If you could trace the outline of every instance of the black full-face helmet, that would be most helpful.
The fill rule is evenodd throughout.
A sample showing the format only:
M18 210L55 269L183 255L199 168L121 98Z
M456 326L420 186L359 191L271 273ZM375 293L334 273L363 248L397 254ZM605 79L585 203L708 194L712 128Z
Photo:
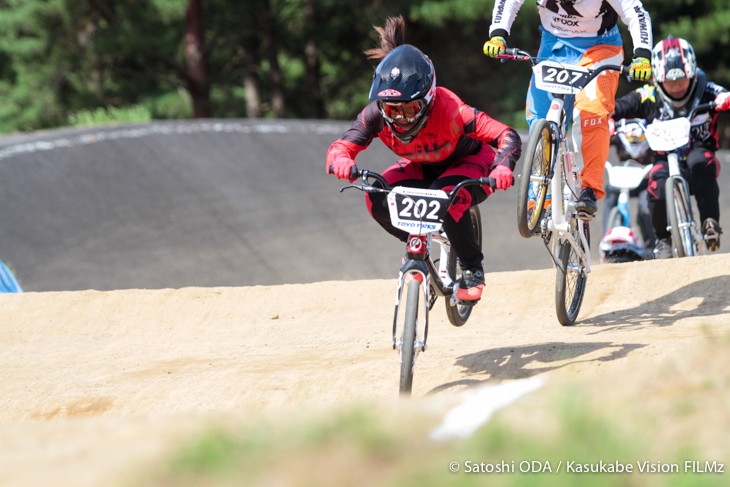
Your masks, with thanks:
M693 95L697 84L697 66L695 54L693 48L686 40L670 36L657 43L653 50L651 63L655 86L661 98L668 103L675 109L684 107ZM685 77L691 81L686 94L680 99L676 99L670 96L664 89L662 85L665 81L677 80Z
M379 109L385 120L396 138L405 144L409 144L425 125L435 100L436 84L434 67L430 59L418 49L413 46L405 44L397 47L388 53L376 68L369 96L369 100L377 100ZM403 118L406 122L411 123L416 122L413 126L404 131L395 124L395 119Z

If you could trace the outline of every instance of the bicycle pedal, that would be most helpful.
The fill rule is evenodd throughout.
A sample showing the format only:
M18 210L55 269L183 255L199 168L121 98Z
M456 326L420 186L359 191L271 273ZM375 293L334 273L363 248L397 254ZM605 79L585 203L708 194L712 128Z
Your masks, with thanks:
M576 216L580 220L586 221L590 221L595 218L595 214L593 214L585 212L578 212Z
M708 251L713 252L719 250L719 234L714 232L711 234L707 234L702 237L704 241L706 247Z

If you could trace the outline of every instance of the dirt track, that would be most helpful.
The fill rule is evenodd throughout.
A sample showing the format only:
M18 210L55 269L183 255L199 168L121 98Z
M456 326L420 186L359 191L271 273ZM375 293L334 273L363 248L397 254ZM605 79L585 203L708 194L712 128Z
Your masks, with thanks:
M72 475L57 485L109 485L129 463L164 449L175 438L202 424L210 411L247 411L308 404L339 403L369 397L396 398L398 358L390 346L394 280L375 280L264 287L64 292L0 296L0 412L0 485L44 485L44 480ZM539 375L587 374L631 360L654 360L694 342L700 336L730 332L730 255L594 267L577 327L560 327L553 314L554 269L488 274L486 295L464 328L451 327L439 301L433 310L428 352L419 357L414 382L414 397L446 393L486 381L502 381ZM44 469L25 468L40 462Z

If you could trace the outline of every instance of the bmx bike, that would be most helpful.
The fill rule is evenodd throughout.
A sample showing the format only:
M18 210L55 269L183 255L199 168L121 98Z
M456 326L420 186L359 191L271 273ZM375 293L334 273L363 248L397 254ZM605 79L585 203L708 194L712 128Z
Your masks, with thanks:
M643 165L635 159L644 155L649 147L645 134L646 127L643 119L621 119L616 126L616 134L630 157L619 164L611 164L610 160L606 162L606 167L609 185L619 190L618 204L609 211L607 229L619 226L629 227L631 223L631 217L628 205L631 190L637 189L652 169L654 164ZM634 139L640 139L641 143L633 143Z
M646 222L646 218L639 217L638 224L640 228L641 240L637 239L632 229L632 220L629 205L629 199L632 191L638 191L654 164L643 164L635 159L643 159L650 148L645 136L645 123L643 119L622 119L616 123L616 134L629 158L616 165L607 160L606 165L609 186L607 196L612 189L618 192L615 206L611 207L605 220L604 236L599 244L601 263L621 262L646 259L648 254L645 245L646 240L653 239L653 232L650 221ZM647 196L639 194L639 210Z
M494 189L497 183L490 177L462 181L449 192L400 186L391 188L382 176L374 172L352 167L351 179L362 177L362 185L352 184L341 188L340 192L352 188L371 193L386 193L392 225L408 232L406 257L399 272L393 323L392 346L398 352L401 364L400 371L400 394L407 397L411 395L414 369L419 353L426 351L429 320L429 313L439 296L444 297L447 316L452 325L459 327L465 324L469 317L474 303L456 300L456 293L461 277L461 272L456 255L442 226L444 216L453 203L460 189L471 185L490 186ZM483 244L480 212L477 206L472 206L468 211L479 246ZM438 259L432 259L431 247L435 243L439 244ZM369 178L379 181L380 186L370 185Z
M629 70L627 66L603 65L594 69L547 60L542 61L519 49L507 49L505 54L496 56L501 59L510 59L530 62L535 76L536 87L552 94L550 108L545 118L534 121L525 151L518 198L517 218L519 233L524 238L541 237L557 269L555 291L556 315L562 326L573 325L581 308L586 286L587 274L591 271L589 216L581 214L576 210L578 182L576 150L569 147L566 134L567 128L565 96L577 94L603 71L612 70L628 75Z
M698 254L702 249L703 243L718 236L703 236L698 229L695 221L691 202L689 185L687 181L682 175L679 152L690 143L691 121L699 114L715 108L716 102L712 102L705 104L699 105L692 110L688 117L681 117L664 121L656 120L646 128L646 136L653 151L663 151L667 153L669 176L665 182L666 205L668 221L668 226L672 239L673 254L677 257L693 256Z

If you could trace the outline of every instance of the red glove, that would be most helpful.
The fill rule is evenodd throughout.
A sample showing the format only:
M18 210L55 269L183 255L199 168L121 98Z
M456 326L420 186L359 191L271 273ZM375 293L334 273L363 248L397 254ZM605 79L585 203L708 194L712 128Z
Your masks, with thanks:
M503 165L498 165L491 171L490 175L496 182L497 189L507 190L512 185L513 179L513 173L507 166Z
M608 120L609 134L610 136L614 135L616 131L615 128L615 123L614 119L610 118Z
M730 92L725 92L717 95L715 99L715 103L717 104L716 109L718 111L725 111L730 110Z
M332 161L328 161L327 168L327 173L336 175L338 179L349 179L352 184L357 178L350 179L351 168L356 165L355 161L343 154L339 154Z

